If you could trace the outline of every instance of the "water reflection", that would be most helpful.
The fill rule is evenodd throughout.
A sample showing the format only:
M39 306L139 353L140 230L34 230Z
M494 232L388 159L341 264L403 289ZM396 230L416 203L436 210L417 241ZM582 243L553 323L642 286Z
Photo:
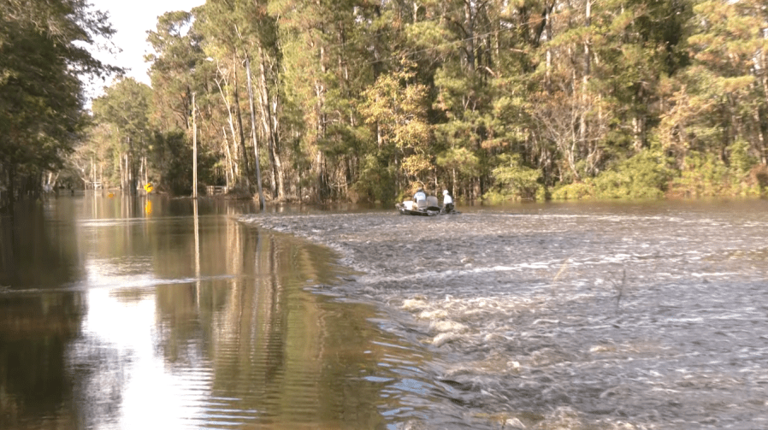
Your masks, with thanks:
M392 420L385 411L399 411L399 395L409 395L396 386L406 379L397 374L422 359L418 352L405 348L370 322L377 317L373 309L362 304L342 303L304 290L308 278L316 284L333 283L339 272L329 251L285 236L267 234L238 223L235 216L249 208L217 203L152 199L152 211L146 211L148 200L95 197L63 199L19 209L14 218L1 218L0 279L0 428L192 428L254 425L278 428L377 428Z

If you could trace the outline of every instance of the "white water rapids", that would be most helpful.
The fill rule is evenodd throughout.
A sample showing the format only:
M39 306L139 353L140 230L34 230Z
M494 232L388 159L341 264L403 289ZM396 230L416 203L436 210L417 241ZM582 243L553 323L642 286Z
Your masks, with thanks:
M317 287L342 297L374 303L388 316L379 325L435 353L435 362L427 369L418 369L444 404L434 406L435 414L422 414L406 420L406 428L649 429L768 429L768 201L738 201L734 202L577 205L531 205L492 210L470 210L456 216L412 217L390 212L244 216L241 220L267 229L291 233L328 246L340 253L341 263L361 273L336 285Z

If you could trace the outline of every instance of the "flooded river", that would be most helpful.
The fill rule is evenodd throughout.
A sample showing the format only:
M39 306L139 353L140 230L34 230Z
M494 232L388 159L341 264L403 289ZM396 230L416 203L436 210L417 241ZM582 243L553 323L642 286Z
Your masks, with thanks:
M15 217L0 217L0 429L274 428L375 429L768 429L768 201L737 201L522 205L494 208L464 208L460 215L429 218L401 216L394 211L253 213L253 206L188 200L106 198L91 196L55 199L19 208Z
M385 330L428 350L436 357L427 367L432 391L445 401L435 405L427 417L414 417L410 423L426 424L426 428L640 429L768 429L768 201L736 201L526 205L484 210L465 210L462 215L427 218L382 214L323 214L304 216L247 215L243 220L277 231L289 232L329 246L341 254L343 263L361 272L348 283L324 288L330 294L360 298L375 304L387 314Z
M308 285L331 284L346 273L328 249L289 236L262 231L238 222L237 217L253 208L184 200L109 199L98 196L55 199L18 208L15 217L0 218L0 429L110 429L297 428L328 429L383 428L393 420L386 418L402 408L414 409L413 402L401 402L421 389L405 382L431 359L424 349L415 348L376 326L377 313L371 305L338 302L307 290ZM397 377L403 388L382 385Z

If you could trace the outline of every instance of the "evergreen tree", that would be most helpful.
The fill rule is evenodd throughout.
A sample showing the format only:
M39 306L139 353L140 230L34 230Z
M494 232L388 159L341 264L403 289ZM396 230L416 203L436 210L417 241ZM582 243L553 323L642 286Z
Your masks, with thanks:
M0 183L7 191L2 195L12 203L17 194L39 192L44 170L56 170L62 167L64 157L79 138L85 124L83 88L80 78L118 70L94 59L85 47L94 44L97 38L108 37L113 33L104 14L90 9L84 0L54 0L43 3L35 1L17 0L0 2Z

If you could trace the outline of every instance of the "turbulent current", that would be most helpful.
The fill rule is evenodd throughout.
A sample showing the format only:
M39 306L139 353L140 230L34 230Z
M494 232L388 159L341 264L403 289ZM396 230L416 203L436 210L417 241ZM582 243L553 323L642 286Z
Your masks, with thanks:
M338 252L341 263L358 273L332 285L316 286L319 292L377 305L384 316L377 324L433 354L433 362L414 373L429 393L413 397L415 413L403 412L403 428L649 429L768 429L768 201L730 202L603 205L535 205L489 210L469 210L459 215L431 217L400 216L396 212L336 213L304 215L247 215L240 220L266 229L290 233L328 246Z

